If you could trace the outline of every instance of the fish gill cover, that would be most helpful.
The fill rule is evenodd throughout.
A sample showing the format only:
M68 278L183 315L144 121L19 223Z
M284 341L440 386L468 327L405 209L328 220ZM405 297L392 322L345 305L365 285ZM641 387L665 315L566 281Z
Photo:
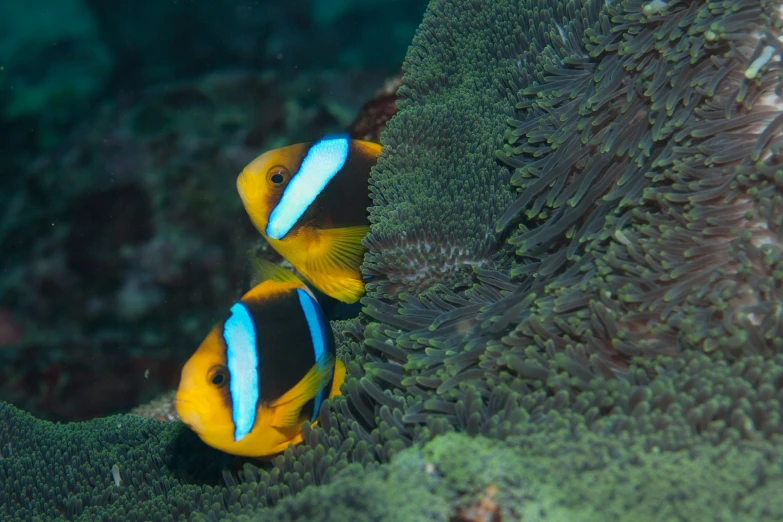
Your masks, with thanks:
M222 465L212 451L193 449L190 435L179 427L131 421L127 435L102 440L98 445L113 454L96 467L87 464L97 448L86 444L69 467L40 468L44 453L72 451L75 431L105 428L106 419L75 427L52 426L3 405L0 513L6 518L87 520L103 511L105 520L169 520L181 518L196 520L344 520L359 513L367 520L478 520L479 512L505 520L699 520L780 520L783 508L775 493L783 486L781 450L783 383L780 322L782 170L778 168L781 2L642 2L433 0L407 56L398 113L382 136L384 150L370 182L374 202L365 271L379 277L367 286L364 318L334 324L340 355L349 362L344 394L324 404L320 426L304 428L305 441L267 464L226 462L221 484L188 472L190 463L171 456L200 452L213 469ZM127 491L121 495L106 492L111 479L114 460ZM60 492L63 468L79 486ZM139 460L136 447L158 457Z

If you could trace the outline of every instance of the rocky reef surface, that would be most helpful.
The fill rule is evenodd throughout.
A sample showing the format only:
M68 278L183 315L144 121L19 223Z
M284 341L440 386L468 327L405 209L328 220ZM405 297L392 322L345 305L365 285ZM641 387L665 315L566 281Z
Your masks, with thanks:
M0 512L4 517L79 520L538 520L781 520L783 506L777 494L783 482L783 339L780 322L783 205L781 168L781 2L528 0L432 0L405 60L396 113L380 138L385 148L371 179L373 203L364 270L372 275L360 318L334 322L339 353L349 368L342 395L325 403L318 426L305 425L303 443L266 462L235 459L204 447L181 423L120 416L61 426L40 421L6 404L0 407Z

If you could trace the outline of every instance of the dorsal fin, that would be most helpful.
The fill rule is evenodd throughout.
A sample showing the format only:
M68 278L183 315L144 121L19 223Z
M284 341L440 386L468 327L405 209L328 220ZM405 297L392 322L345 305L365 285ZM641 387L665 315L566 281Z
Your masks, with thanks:
M294 283L306 287L304 283L295 275L282 267L264 259L258 257L251 254L249 258L251 266L251 287L254 287L263 282L269 280L280 282Z

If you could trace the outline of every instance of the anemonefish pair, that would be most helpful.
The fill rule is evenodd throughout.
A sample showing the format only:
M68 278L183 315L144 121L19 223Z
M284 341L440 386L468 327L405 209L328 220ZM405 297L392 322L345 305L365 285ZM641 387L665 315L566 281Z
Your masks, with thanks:
M345 365L336 358L332 331L314 295L302 281L278 266L255 259L256 278L261 281L232 306L228 317L215 326L183 368L175 405L180 417L208 445L231 454L257 457L273 455L302 440L301 425L306 420L316 423L324 399L338 395L345 376ZM360 244L369 230L369 173L382 147L377 144L334 135L313 143L298 144L266 152L249 164L237 178L237 188L249 217L271 246L295 267L314 287L333 298L346 303L355 303L365 291L360 267L366 249Z
M237 188L246 210L255 226L275 250L286 259L315 287L325 294L346 303L356 302L365 291L360 268L366 250L361 243L370 228L367 213L370 202L368 185L370 169L375 165L381 146L374 143L350 139L346 136L328 136L316 142L293 145L266 152L249 164L237 178Z
M311 291L295 276L282 268L262 260L255 260L255 278L261 281L232 306L228 317L215 326L183 368L175 405L180 418L208 445L230 454L255 457L273 455L302 440L302 423L306 420L316 424L322 404L325 399L339 394L345 375L345 365L336 358L332 331Z

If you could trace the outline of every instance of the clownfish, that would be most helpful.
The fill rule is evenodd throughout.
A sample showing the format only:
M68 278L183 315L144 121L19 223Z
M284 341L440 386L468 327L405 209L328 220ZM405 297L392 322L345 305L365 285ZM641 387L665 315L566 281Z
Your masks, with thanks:
M370 229L367 210L371 203L369 195L369 174L381 150L381 145L370 142L350 139L345 135L325 137L317 142L292 145L266 152L247 165L237 178L237 190L254 225L274 249L285 258L314 286L326 295L346 303L355 303L365 291L360 268L366 250L361 242Z
M179 416L206 444L229 454L252 457L272 455L302 441L302 424L306 419L315 424L324 400L339 394L346 370L343 362L336 358L332 331L311 291L293 274L267 261L254 259L256 279L262 280L231 307L229 316L214 327L183 367L175 404Z

